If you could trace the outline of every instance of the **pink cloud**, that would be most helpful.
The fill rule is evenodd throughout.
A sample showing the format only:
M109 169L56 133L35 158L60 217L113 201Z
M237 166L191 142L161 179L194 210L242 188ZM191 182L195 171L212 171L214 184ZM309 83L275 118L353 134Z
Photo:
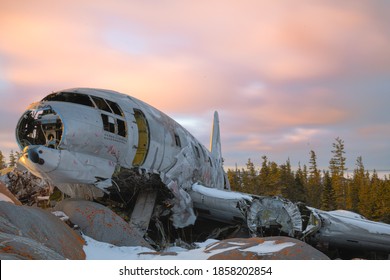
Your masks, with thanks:
M76 3L44 1L6 1L1 2L0 21L2 32L0 39L0 52L3 79L12 87L7 96L7 104L18 104L13 110L21 111L34 98L39 99L53 90L81 86L107 88L130 94L170 114L185 115L203 120L205 114L219 109L221 116L221 125L229 137L236 140L231 149L268 150L273 146L276 138L299 142L315 137L323 126L344 123L357 116L355 103L360 101L353 98L354 85L364 77L387 73L390 69L390 38L388 22L379 5L356 1L302 1L298 3L289 1L213 1L206 5L196 1L189 4L182 1L80 1ZM209 126L199 126L200 135L209 134ZM337 85L343 83L350 85L348 91Z

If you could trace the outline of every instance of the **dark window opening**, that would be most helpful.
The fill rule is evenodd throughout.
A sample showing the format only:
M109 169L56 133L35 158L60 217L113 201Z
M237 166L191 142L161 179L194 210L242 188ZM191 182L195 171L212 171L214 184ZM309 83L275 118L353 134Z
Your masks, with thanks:
M58 115L49 107L44 107L46 108L29 111L25 113L19 122L17 128L17 139L19 143L23 148L29 145L44 145L47 147L56 149L59 145L62 137L63 127L62 122Z
M103 123L103 127L105 131L109 131L108 115L102 114L101 115Z
M116 133L115 129L116 123L115 125L115 120L112 116L108 116L108 122L109 132L114 133Z
M126 129L125 122L123 120L117 119L118 129L118 135L125 137L126 137Z
M96 105L98 109L111 113L112 113L112 112L109 106L104 99L99 97L93 96L91 96Z
M114 114L118 115L123 116L123 114L118 104L112 101L108 100L106 100L106 101L111 108Z
M57 92L59 93L54 93L49 95L45 97L42 101L56 101L73 103L87 106L91 107L95 107L94 106L89 96L84 94L69 92Z
M105 114L101 114L103 125L103 129L108 132L116 134L123 137L126 137L126 125L124 120L116 119L113 117Z
M181 142L180 137L176 134L174 135L175 139L176 146L181 147Z

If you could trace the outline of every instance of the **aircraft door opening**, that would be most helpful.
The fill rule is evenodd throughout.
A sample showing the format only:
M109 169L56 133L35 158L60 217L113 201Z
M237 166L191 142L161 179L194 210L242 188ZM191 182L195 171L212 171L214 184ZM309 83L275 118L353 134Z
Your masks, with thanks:
M144 114L140 111L138 110L134 110L134 116L137 124L138 130L138 145L137 149L136 154L133 160L133 166L139 166L143 164L146 158L148 152L149 146L149 129L147 121Z

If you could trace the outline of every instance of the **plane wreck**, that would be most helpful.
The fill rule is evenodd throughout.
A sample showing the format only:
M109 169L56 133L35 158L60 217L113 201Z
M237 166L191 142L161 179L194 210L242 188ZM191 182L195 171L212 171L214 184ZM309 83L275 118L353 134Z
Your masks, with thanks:
M97 200L103 203L112 202L130 212L129 222L154 246L166 239L171 227L179 232L191 228L204 238L240 234L255 236L283 235L301 239L318 248L326 250L339 249L368 251L382 258L388 258L390 251L390 225L378 223L338 213L325 212L298 204L279 197L264 197L230 191L229 182L223 168L218 115L215 111L210 150L205 147L183 127L162 112L135 98L114 91L84 88L77 88L56 92L29 106L18 122L16 129L16 139L24 153L18 162L32 173L53 183L64 193L72 197L80 197ZM192 240L198 237L186 238Z

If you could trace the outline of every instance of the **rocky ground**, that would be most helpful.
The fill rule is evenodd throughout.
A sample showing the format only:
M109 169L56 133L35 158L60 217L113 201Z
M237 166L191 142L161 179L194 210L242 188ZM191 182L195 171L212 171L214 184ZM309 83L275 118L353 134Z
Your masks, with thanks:
M10 171L0 177L0 259L5 260L36 259L43 260L62 259L81 260L87 258L83 248L85 244L82 234L99 241L118 246L141 246L148 252L139 254L156 254L164 260L165 252L150 251L153 249L124 219L108 208L100 204L90 201L74 199L65 199L60 195L55 196L54 188L40 179L35 177L28 173L22 173L15 171ZM329 259L325 255L308 245L298 240L285 237L271 237L267 238L244 238L228 239L217 242L204 248L203 252L210 255L209 259L249 259L253 260L266 259ZM254 248L267 245L268 243L277 244L281 249L265 255L256 253Z

